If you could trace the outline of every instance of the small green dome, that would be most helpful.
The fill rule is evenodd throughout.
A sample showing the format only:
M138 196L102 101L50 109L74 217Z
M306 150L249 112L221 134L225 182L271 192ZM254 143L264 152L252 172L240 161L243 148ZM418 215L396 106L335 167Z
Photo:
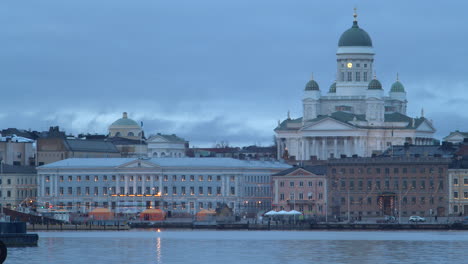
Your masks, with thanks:
M360 28L359 27L357 21L354 21L352 27L344 32L341 36L339 40L338 46L340 47L347 46L365 46L372 47L372 42L370 37L367 32Z
M381 90L382 88L382 84L376 79L374 79L370 81L368 85L368 89L371 90Z
M136 127L140 128L139 124L135 121L131 119L129 119L126 112L124 112L122 118L119 119L114 122L110 125L110 128L115 127Z
M392 84L390 92L405 92L405 90L403 84L399 81L397 80L396 82Z
M336 93L336 82L335 82L330 86L329 91L329 93Z
M314 90L319 91L319 86L317 82L313 80L310 80L306 85L305 90L308 91L312 91Z

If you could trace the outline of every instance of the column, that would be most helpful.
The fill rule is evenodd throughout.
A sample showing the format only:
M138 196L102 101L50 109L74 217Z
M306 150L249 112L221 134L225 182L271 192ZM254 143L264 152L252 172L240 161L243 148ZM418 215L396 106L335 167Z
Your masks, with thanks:
M353 150L352 155L357 154L358 154L357 151L358 153L357 141L357 137L353 137Z
M310 142L308 138L305 138L305 160L309 160L310 158Z
M344 154L348 156L349 156L348 149L348 144L347 137L344 137L343 142L343 146Z
M338 150L337 145L337 137L334 137L334 156L335 158L339 158Z
M360 156L366 156L366 151L364 147L364 140L363 140L364 138L363 137L359 137L358 141L359 143L359 148L361 153ZM382 142L381 140L379 141L380 143L379 145L381 146L381 142Z
M116 179L115 184L115 190L116 190L115 192L116 194L120 192L119 187L120 175L115 175Z
M328 158L326 152L327 139L326 137L322 137L322 155L321 155L323 160L326 160Z
M277 159L279 160L281 157L282 152L281 149L281 140L277 138L276 142L277 144Z
M313 138L312 139L312 151L313 155L318 156L317 154L317 150L316 141L315 137Z
M130 176L126 175L124 177L124 185L125 183L124 188L124 193L123 193L124 195L128 193L128 177Z

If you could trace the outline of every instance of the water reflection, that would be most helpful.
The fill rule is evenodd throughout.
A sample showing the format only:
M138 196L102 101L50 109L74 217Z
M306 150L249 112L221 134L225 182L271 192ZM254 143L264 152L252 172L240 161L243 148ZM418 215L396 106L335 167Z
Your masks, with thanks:
M35 248L15 248L11 249L6 263L125 263L155 263L159 264L180 263L249 263L378 263L465 263L468 256L465 245L468 241L468 232L378 232L337 232L315 231L308 232L280 231L221 231L163 230L135 230L126 232L40 232L39 246Z
M162 263L161 258L161 238L159 237L155 240L157 240L156 247L157 262L155 262L159 264ZM160 232L159 229L158 232Z

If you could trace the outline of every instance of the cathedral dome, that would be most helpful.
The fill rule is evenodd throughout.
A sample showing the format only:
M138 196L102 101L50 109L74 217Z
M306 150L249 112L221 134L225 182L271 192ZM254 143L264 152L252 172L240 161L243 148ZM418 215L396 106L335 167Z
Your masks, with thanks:
M398 79L396 82L392 84L390 92L405 92L405 90L403 85Z
M122 127L136 128L140 128L139 124L135 121L131 119L129 119L126 112L123 112L123 114L122 118L119 119L112 123L109 128Z
M319 86L317 82L314 80L312 79L306 84L305 91L319 91Z
M376 79L374 79L370 81L368 85L368 89L371 90L382 90L382 84Z
M370 37L366 31L360 28L359 27L357 21L353 21L353 26L342 34L339 40L338 45L339 47L348 46L361 46L372 47L372 41Z
M336 93L336 82L335 82L330 86L329 91L329 93Z

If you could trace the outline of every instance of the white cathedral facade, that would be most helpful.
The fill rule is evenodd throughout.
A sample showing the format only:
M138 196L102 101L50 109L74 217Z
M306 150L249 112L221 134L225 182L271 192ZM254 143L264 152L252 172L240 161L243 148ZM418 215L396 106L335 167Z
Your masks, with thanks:
M391 87L388 95L385 94L381 84L373 74L374 51L371 39L365 30L359 28L355 13L352 27L343 33L339 40L337 54L337 80L330 87L327 93L323 95L316 81L312 79L306 84L302 101L303 105L303 117L295 119L288 118L279 124L275 129L278 151L278 159L283 158L299 160L338 158L344 155L366 157L381 153L392 145L402 145L406 143L418 145L426 145L433 144L435 129L431 121L425 118L422 112L420 118L413 118L406 115L407 105L405 88L398 79Z

